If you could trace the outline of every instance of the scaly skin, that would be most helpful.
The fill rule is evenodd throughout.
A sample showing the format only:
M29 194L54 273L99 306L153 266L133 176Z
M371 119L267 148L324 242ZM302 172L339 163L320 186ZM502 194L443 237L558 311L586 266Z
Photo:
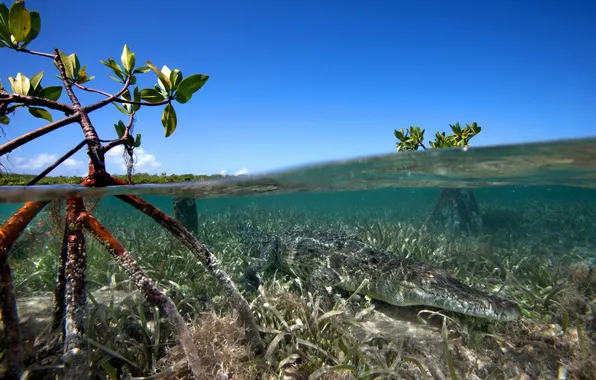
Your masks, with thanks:
M297 236L277 237L269 248L269 255L273 256L276 266L285 272L298 277L316 288L333 286L352 292L356 291L363 281L367 280L367 284L360 290L361 294L398 306L423 305L488 319L506 321L516 321L521 315L518 306L513 302L486 294L459 281L443 270L431 268L413 261L401 259L390 253L376 250L356 239L338 235L319 233L312 237Z

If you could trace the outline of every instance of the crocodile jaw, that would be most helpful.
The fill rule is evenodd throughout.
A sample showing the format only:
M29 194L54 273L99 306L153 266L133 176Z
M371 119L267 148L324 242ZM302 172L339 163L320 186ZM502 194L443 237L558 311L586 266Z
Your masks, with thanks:
M420 275L411 277L407 280L399 280L388 278L384 281L379 282L380 287L374 287L367 289L372 297L397 306L404 306L425 305L477 317L502 321L515 321L521 317L521 312L518 306L513 302L486 294L463 283L452 277L443 270L427 269L420 272Z

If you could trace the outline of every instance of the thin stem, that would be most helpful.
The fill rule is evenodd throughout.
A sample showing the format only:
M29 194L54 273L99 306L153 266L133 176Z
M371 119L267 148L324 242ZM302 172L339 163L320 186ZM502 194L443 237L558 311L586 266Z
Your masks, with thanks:
M30 186L34 185L42 179L55 168L74 154L87 144L87 140L80 141L80 143L57 160L32 180L25 185Z
M150 279L120 243L98 220L88 213L84 212L79 216L86 229L90 231L94 236L115 258L133 280L135 284L141 291L149 303L158 306L171 320L177 332L180 343L187 357L188 365L196 379L203 378L199 365L200 361L197 350L190 333L182 317L177 310L175 305L170 298L157 288L153 281Z
M62 127L80 121L80 113L77 112L71 116L55 122L49 124L36 130L29 132L14 139L0 146L0 157L27 143L55 130Z
M240 293L234 283L229 276L221 266L213 253L190 232L182 225L154 206L139 197L132 195L116 195L117 198L127 203L150 217L171 233L183 244L192 251L195 255L220 283L226 292L231 304L238 312L247 330L247 337L255 353L260 354L264 350L263 345L259 335L259 331L253 314L248 303ZM126 182L112 177L111 180L113 185L126 185Z
M13 50L16 50L18 52L22 52L45 57L54 59L54 55L52 54L34 51L29 50L24 48L16 48Z
M154 103L142 102L118 98L113 101L120 103L133 105L148 106L159 106L167 104L172 101L170 100L172 99L165 99L162 101Z
M110 103L115 101L118 102L119 97L126 91L130 84L130 76L128 76L125 81L123 87L116 93L103 100L97 102L88 106L84 107L84 112L89 113L101 108Z
M84 91L96 93L103 95L107 97L113 96L112 95L106 92L96 89L87 87L82 85L78 83L74 83L74 86Z
M0 92L0 103L4 104L17 103L22 103L28 106L40 106L59 111L64 112L67 116L71 115L75 113L75 109L71 106L63 103L51 100L46 98L33 96L23 95L5 92Z
M112 100L112 101L124 104L138 105L145 106L158 106L167 104L171 99L166 99L160 102L155 103L143 102L139 102L131 100L127 100L118 97ZM92 88L89 88L77 83L74 83L75 86L80 89L89 92L97 93L103 95L107 97L112 97L112 95L104 91ZM122 94L118 95L119 96Z

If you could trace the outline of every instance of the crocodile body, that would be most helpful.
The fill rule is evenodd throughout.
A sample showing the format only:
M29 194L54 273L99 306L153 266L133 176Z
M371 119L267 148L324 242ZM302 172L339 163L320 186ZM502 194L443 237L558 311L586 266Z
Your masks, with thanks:
M414 261L400 258L389 252L376 250L358 239L338 234L319 233L306 236L295 234L283 237L277 236L269 242L266 252L269 261L276 267L289 274L297 277L316 288L336 287L351 292L358 290L360 294L398 306L424 305L483 318L508 321L517 320L521 314L516 304L510 301L486 294L459 281L443 270L429 267Z

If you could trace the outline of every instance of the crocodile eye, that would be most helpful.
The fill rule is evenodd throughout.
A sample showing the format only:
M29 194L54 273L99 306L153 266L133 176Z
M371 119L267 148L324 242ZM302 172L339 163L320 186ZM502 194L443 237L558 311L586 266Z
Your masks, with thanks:
M426 272L425 270L425 275L430 278L434 278L435 276L435 272L431 270L427 270Z

